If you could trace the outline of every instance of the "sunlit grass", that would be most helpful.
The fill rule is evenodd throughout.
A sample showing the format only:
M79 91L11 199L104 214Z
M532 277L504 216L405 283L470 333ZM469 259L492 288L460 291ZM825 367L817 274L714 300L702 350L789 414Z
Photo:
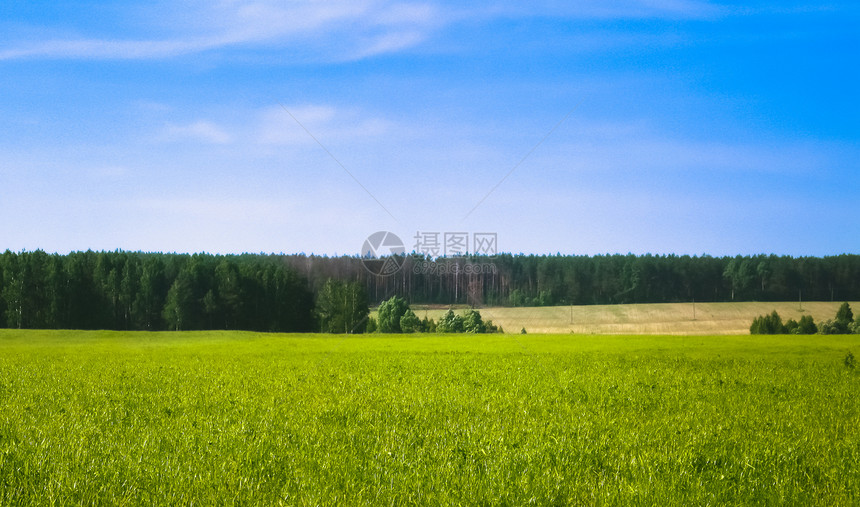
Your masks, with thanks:
M535 335L353 337L240 333L135 333L2 330L0 334L0 505L67 503L177 503L398 504L655 503L691 504L724 503L856 504L860 499L860 373L844 364L848 350L860 351L858 336L679 337Z

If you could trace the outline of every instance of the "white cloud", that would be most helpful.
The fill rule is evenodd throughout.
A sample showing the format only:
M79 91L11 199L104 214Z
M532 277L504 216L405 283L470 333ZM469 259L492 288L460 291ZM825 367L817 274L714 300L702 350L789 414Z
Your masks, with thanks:
M149 139L161 143L173 143L186 142L217 145L230 145L233 153L259 154L261 146L276 146L316 145L315 139L328 147L355 141L367 142L376 139L386 139L395 132L402 133L406 128L396 128L395 122L358 109L342 108L326 104L283 105L279 104L259 109L233 109L228 116L229 120L220 120L177 118L164 123Z
M232 141L232 137L221 127L212 122L203 120L199 120L190 124L184 125L169 125L164 129L163 136L166 140L174 140L178 138L190 139L206 143L217 144L227 144Z
M0 60L36 58L83 59L162 59L226 48L265 47L275 49L293 46L315 54L314 58L326 60L355 60L404 50L422 44L438 29L456 22L511 17L552 16L575 19L648 18L710 18L723 12L721 8L700 0L630 0L618 2L589 1L565 3L546 0L525 3L517 1L496 2L491 6L465 7L459 3L376 0L325 1L299 0L288 2L269 0L226 0L219 2L188 1L159 7L139 6L128 9L135 14L115 24L121 33L124 26L140 25L138 18L151 20L148 33L158 33L159 37L124 39L87 36L33 40L31 31L16 44L9 39L5 48L0 47ZM82 28L61 26L62 31L76 30L81 33Z
M440 18L438 7L430 4L416 4L398 3L376 11L374 18L375 22L381 25L394 26L401 26L407 24L432 25L436 23Z
M346 54L326 56L337 59L354 59L404 49L425 40L429 32L441 24L441 16L432 4L393 2L378 0L321 2L306 0L287 3L271 1L237 1L186 3L168 10L167 19L158 21L152 31L163 31L166 27L177 33L171 37L129 40L90 37L62 38L21 43L0 49L0 60L32 58L111 59L157 59L197 53L220 48L255 46L277 47L298 43L324 53L333 51L330 47L353 48ZM151 19L158 19L158 13L145 11Z
M326 146L329 142L341 142L346 140L363 139L382 136L390 132L393 126L392 122L381 118L367 117L358 112L338 109L328 105L278 106L263 109L258 116L257 139L258 143L274 145L305 144L315 143L314 137Z
M115 40L93 39L57 40L46 41L17 48L0 50L0 60L7 60L34 57L64 58L107 59L144 59L163 58L202 51L223 45L221 40L209 38L191 38L189 39L161 40Z
M374 38L356 52L348 56L348 60L357 60L381 54L394 52L414 46L423 41L427 37L424 33L417 31L408 31L410 32L391 33L387 33Z

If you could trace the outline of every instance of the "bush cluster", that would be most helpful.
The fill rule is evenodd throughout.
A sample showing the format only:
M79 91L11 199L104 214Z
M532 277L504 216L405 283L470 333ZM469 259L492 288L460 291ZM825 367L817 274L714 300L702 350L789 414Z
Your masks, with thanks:
M750 329L750 334L860 334L860 321L855 321L849 304L845 302L840 307L834 319L827 319L816 325L812 316L802 316L799 322L791 319L784 323L778 313L774 311L770 314L757 317L753 320Z
M493 324L491 320L484 321L478 310L467 310L464 315L457 315L451 309L437 322L429 318L419 319L404 299L396 295L379 305L376 319L369 318L366 332L399 333L414 333L418 332L431 333L491 333L502 332L501 328Z

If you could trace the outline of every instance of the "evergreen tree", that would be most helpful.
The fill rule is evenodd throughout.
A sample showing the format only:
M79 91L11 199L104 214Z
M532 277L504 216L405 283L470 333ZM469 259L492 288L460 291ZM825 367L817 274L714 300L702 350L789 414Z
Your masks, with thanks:
M139 283L134 305L136 312L137 329L153 331L163 329L162 310L164 306L168 283L165 273L165 267L161 254L154 254L147 257L142 264Z
M411 309L407 308L406 312L403 315L400 320L400 328L403 333L413 333L421 331L421 321Z
M4 281L2 289L2 297L4 301L6 309L6 326L10 328L15 328L20 329L24 327L24 307L25 303L24 299L25 285L21 273L20 262L20 256L7 250L4 256Z
M762 316L755 318L750 328L750 334L785 334L787 331L786 326L782 324L782 319L776 311L774 311L769 315Z
M214 273L217 295L213 304L217 305L220 310L220 315L218 327L225 329L239 329L239 318L243 310L242 306L243 300L240 279L240 274L236 263L228 261L225 257L218 264Z
M163 316L170 330L178 330L193 329L193 290L191 282L191 277L188 271L182 270L179 274L167 293L166 303L163 312Z
M486 327L479 312L474 310L468 310L463 317L463 331L467 333L486 333Z
M847 325L854 321L853 313L848 302L843 302L837 312L835 321L842 323L847 327Z
M122 329L138 329L140 316L137 306L137 295L139 291L140 275L138 271L138 266L139 260L134 256L127 256L122 272L122 279L120 285L120 294L119 298L120 318Z
M365 332L369 310L366 295L362 286L354 282L343 282L333 279L329 279L320 291L317 302L317 312L320 322L320 328L323 332L351 334Z

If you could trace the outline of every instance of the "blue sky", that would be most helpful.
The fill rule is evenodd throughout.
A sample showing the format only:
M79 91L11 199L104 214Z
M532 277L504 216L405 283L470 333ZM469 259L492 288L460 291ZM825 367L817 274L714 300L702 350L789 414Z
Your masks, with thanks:
M762 2L729 4L690 0L579 2L311 1L49 2L4 1L0 15L0 249L60 252L91 249L229 253L250 252L357 254L366 236L381 229L397 233L411 249L415 232L496 232L499 251L578 254L627 253L828 255L860 252L860 97L859 10L855 3Z

